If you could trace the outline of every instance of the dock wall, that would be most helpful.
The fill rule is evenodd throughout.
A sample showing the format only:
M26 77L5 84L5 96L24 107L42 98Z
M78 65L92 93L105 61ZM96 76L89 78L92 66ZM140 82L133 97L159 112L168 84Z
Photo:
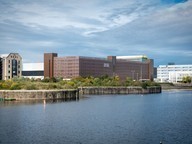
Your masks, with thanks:
M25 100L42 99L54 99L52 100L59 99L66 99L64 100L71 99L75 100L79 99L80 96L87 95L96 95L115 94L148 94L161 93L161 87L154 86L152 87L148 87L145 89L144 89L141 87L81 87L77 89L71 90L0 90L0 98L7 99Z
M139 87L133 86L135 87L80 87L79 90L80 95L96 95L113 94L148 94L161 93L161 88L160 86L156 86L148 87L145 89L141 88L143 87Z
M79 99L79 91L77 90L0 90L0 98L9 99L9 98L18 100L22 100L39 99Z

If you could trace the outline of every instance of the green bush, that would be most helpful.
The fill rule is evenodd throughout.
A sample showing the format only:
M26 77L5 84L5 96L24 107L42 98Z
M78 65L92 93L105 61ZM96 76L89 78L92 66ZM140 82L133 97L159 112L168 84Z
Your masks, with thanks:
M12 83L11 88L10 86L10 90L20 90L21 89L21 85L18 83Z
M182 78L182 82L185 83L191 83L192 77L188 76L186 76Z
M50 80L50 78L46 78L42 79L42 82L48 83Z
M57 85L55 84L48 84L47 90L48 89L56 89L57 87Z
M38 89L35 84L29 83L23 87L25 88L23 89L30 90L37 90Z
M3 81L2 84L2 89L10 89L11 86L13 82L10 80L5 80L7 81Z
M147 89L148 84L145 82L144 81L141 85L141 86L143 89Z

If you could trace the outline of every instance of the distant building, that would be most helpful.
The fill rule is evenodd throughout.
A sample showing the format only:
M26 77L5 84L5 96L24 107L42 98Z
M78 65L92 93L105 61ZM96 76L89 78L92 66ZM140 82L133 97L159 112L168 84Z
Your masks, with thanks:
M33 78L36 79L40 78L38 79L43 79L44 77L44 63L23 63L23 65L22 76L26 78L31 78L29 79Z
M159 67L158 65L157 72L157 80L160 82L171 82L176 83L182 81L182 78L185 76L191 76L192 70L192 65L160 65Z
M84 77L91 76L97 77L105 75L112 76L118 75L123 81L127 78L125 77L130 77L135 80L146 79L154 80L153 79L153 60L146 57L127 57L109 56L106 58L85 57L79 56L77 56L57 57L57 54L53 53L45 53L44 56L44 77L61 77L65 79L67 79L80 76Z
M0 72L1 70L0 74L0 78L3 80L12 79L14 77L21 77L22 71L22 57L17 53L12 53L8 54L4 54L0 55L0 61L1 59L0 66L1 64Z
M182 78L185 77L190 76L192 79L192 71L172 71L170 72L169 73L169 82L175 83L180 82L184 79Z
M44 56L44 77L46 78L47 77L51 78L54 77L54 58L57 57L57 53L45 53Z

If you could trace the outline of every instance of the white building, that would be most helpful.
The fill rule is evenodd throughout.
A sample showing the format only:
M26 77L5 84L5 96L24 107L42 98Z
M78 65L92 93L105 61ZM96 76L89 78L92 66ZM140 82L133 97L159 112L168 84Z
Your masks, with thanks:
M31 78L29 79L33 78L36 79L40 78L38 79L43 79L44 77L44 63L23 63L23 67L22 76L26 78Z
M192 77L192 71L179 71L173 72L174 71L170 72L169 73L169 81L173 83L181 82L183 78L184 77L188 76Z
M192 65L159 65L159 67L157 67L157 80L160 82L171 82L176 83L182 81L182 78L186 76L192 76Z

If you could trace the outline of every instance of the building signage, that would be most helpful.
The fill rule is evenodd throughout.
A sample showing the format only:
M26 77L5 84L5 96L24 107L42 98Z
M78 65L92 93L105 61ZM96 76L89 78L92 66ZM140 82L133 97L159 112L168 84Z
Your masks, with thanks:
M104 67L109 67L109 63L104 63Z

